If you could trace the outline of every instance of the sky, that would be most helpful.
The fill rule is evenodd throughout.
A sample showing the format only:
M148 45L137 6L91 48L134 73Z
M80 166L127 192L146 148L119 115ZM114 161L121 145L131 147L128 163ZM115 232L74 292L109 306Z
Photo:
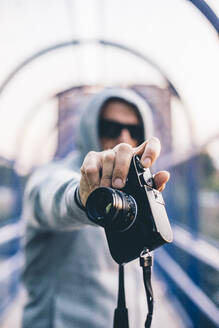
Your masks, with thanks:
M155 62L166 74L173 83L181 95L186 109L192 123L192 133L198 146L219 133L219 99L218 95L219 75L219 43L216 33L195 7L185 0L116 0L14 0L0 1L0 39L1 43L0 62L0 86L4 82L9 73L31 55L51 45L74 39L90 39L99 38L121 43L139 51ZM0 156L11 158L18 156L22 152L21 148L22 140L26 138L30 148L34 138L46 138L48 131L54 126L56 118L54 109L57 105L52 99L54 94L76 84L91 83L97 83L114 84L123 81L153 83L161 85L165 82L154 68L139 61L118 50L112 49L106 52L103 48L92 45L79 48L65 48L47 54L34 61L23 69L9 83L0 96ZM180 122L176 123L175 130L178 131L181 148L186 141L180 128ZM219 15L219 1L211 0L209 3ZM30 125L31 117L36 117L34 125ZM40 125L40 133L37 133L37 119ZM47 149L51 149L49 140Z

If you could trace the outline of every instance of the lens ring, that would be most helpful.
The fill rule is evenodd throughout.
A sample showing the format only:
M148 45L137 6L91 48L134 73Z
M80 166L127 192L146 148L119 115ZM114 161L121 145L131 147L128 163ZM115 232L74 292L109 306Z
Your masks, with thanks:
M104 227L106 226L106 219L107 215L112 215L113 209L114 208L113 203L113 199L111 191L110 193L111 188L100 187L100 188L95 189L89 196L86 203L86 211L89 218L90 219L95 223ZM112 206L112 210L111 211L108 207L111 202Z
M120 231L122 232L128 230L134 223L137 216L137 204L135 200L132 196L125 193L119 190L116 190L120 195L123 201L123 215L120 220L121 220L119 230Z
M133 224L136 218L137 214L137 205L135 199L131 196L119 190L106 187L100 187L93 191L88 198L86 205L87 214L90 220L99 225L114 231L125 231L129 229Z

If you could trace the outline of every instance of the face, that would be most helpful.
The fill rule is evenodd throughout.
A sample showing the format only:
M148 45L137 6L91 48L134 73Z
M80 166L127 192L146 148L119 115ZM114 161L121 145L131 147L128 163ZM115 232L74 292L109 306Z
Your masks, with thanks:
M102 114L101 119L108 120L112 122L119 123L126 125L137 125L139 124L139 120L137 115L132 107L127 104L124 104L118 101L113 101L107 105ZM111 149L120 143L127 143L134 147L138 146L139 143L137 139L133 138L128 128L129 127L124 126L124 128L121 124L121 131L118 136L112 137L105 136L103 135L100 139L101 145L103 150ZM136 129L136 126L132 127ZM139 129L140 131L140 126Z

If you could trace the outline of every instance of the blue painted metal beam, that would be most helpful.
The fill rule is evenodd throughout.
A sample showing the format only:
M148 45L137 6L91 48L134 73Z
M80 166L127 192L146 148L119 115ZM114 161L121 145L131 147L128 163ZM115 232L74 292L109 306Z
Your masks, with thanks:
M194 306L196 308L197 314L201 313L206 319L209 323L209 327L219 327L219 310L217 307L198 286L194 283L183 269L169 256L165 250L160 248L156 252L155 259L159 269L165 273L170 281L175 284L178 288ZM196 322L194 327L202 327L200 322Z
M198 238L193 238L193 235L188 231L176 225L173 225L172 227L174 235L174 245L181 249L185 252L203 263L204 263L215 270L219 273L219 249L210 244L206 241L202 239Z
M212 8L203 0L187 0L190 2L200 11L211 24L217 32L219 35L219 19L215 13L214 12Z

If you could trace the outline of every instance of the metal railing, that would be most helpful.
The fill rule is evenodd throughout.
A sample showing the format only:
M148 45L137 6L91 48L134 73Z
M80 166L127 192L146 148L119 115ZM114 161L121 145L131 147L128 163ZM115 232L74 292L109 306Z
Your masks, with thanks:
M0 320L6 310L10 305L13 301L17 295L20 287L20 281L22 269L24 264L24 260L21 245L21 240L23 233L23 228L20 219L14 219L12 223L0 227Z
M219 276L219 249L213 246L206 241L200 238L195 238L192 234L181 227L176 225L173 227L174 237L174 243L156 251L155 256L155 267L158 273L164 278L168 285L170 296L173 296L178 301L174 304L177 305L177 310L182 313L187 322L186 327L197 327L201 328L208 327L219 327L219 311L218 307L209 295L204 291L201 283L199 274L194 274L194 265L198 271L200 263L205 266L205 274L208 275L209 271L213 272L214 277ZM181 265L179 263L179 256L184 256L186 255L188 259L187 264Z

